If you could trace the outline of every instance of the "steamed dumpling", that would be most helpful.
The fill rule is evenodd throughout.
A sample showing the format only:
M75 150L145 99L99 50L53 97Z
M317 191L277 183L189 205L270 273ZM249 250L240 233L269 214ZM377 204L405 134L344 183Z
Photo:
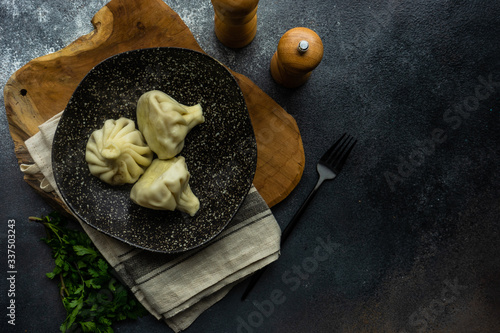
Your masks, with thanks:
M191 189L188 182L190 177L184 157L181 156L166 160L155 159L142 176L132 188L130 195L132 201L144 207L159 210L168 210L172 211L176 209L189 214L190 216L194 216L200 207L200 202Z
M136 182L143 173L146 168L151 164L153 157L153 153L146 144L143 136L135 127L135 123L131 120L123 117L117 120L110 119L106 120L102 128L94 131L91 135L87 143L86 150L86 160L91 174L112 185L119 185Z
M159 159L168 159L173 157L180 153L184 146L184 140L186 136L193 127L204 122L204 118L201 105L187 106L179 103L167 94L157 90L153 90L145 93L139 98L137 106L137 117L138 127L152 151L157 154Z

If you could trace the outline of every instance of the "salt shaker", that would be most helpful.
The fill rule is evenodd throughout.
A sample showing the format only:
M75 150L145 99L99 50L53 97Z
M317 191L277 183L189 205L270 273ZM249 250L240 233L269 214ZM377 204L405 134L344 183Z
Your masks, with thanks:
M271 74L276 82L288 88L295 88L300 86L308 80L313 70L318 66L322 59L324 50L322 40L313 30L303 27L297 27L287 31L281 38L278 43L277 49L271 60L270 68Z
M232 48L241 48L249 44L255 37L257 29L257 9L259 0L211 0L215 12L214 23L214 27L217 38L226 46Z

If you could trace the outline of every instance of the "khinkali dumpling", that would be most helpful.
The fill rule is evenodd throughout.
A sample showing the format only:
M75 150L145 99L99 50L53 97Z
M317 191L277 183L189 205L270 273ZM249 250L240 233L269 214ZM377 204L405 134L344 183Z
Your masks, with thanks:
M85 156L91 173L105 182L112 185L119 185L136 182L139 177L143 174L145 169L151 164L153 157L153 153L146 144L143 136L135 127L135 123L131 120L123 117L117 120L109 119L105 121L102 128L94 131L91 135L87 143Z
M142 176L132 188L130 195L132 201L143 207L160 210L168 210L172 211L176 209L189 214L190 216L194 216L200 207L200 202L191 189L188 182L190 177L184 157L180 156L167 160L155 159Z
M184 140L189 131L195 126L204 122L204 118L201 105L187 106L179 103L167 94L157 90L153 90L145 93L139 99L137 105L137 118L138 126L151 150L158 155L159 159L169 159L179 154L184 146Z

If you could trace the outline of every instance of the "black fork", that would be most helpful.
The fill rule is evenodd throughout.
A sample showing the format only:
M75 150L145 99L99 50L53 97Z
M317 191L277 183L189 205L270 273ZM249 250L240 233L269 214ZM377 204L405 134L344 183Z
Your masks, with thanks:
M297 223L301 216L321 185L326 180L334 179L341 171L349 155L357 141L351 136L345 133L323 154L323 155L317 164L317 169L319 176L317 183L282 233L281 240L281 247L284 243ZM242 300L245 300L248 295L264 272L265 267L254 274L242 296Z

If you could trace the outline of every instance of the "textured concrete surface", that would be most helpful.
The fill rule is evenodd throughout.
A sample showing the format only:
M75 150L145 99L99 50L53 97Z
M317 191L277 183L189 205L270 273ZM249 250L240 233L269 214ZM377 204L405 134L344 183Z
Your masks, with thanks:
M228 296L201 315L186 332L500 332L500 251L499 247L500 179L499 166L500 84L500 1L421 1L271 0L259 2L257 37L250 45L240 50L227 49L218 42L213 32L213 10L208 0L165 1L183 18L204 50L239 73L245 74L295 117L302 134L306 157L306 168L301 182L288 198L273 209L281 226L285 226L316 181L315 163L333 139L346 130L360 139L340 178L323 186L285 247L279 260L269 268L247 302L239 301L246 283L236 286ZM2 99L0 117L1 183L0 274L0 327L2 332L56 332L64 317L56 286L43 275L52 268L49 250L38 239L44 235L40 227L27 221L27 216L47 214L51 210L22 180L13 151ZM59 49L92 29L90 19L107 1L64 1L0 0L0 83L3 87L11 74L31 59ZM306 85L292 91L276 85L269 74L269 63L282 33L298 25L316 30L325 45L324 58ZM16 327L6 326L6 262L7 220L16 219L17 244ZM167 326L150 316L115 326L115 332L169 332Z

